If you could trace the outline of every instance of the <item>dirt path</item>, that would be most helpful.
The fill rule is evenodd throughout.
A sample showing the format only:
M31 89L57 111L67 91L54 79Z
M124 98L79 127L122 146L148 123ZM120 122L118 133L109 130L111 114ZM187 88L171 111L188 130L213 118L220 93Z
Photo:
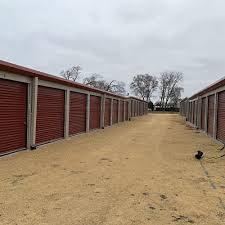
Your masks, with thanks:
M26 151L0 159L0 224L21 225L43 224L56 225L143 225L147 224L158 225L181 224L214 225L225 224L225 209L221 203L225 203L225 158L214 160L204 160L202 164L208 173L208 179L199 162L193 158L194 152L201 148L207 153L208 157L221 154L220 147L205 135L187 126L179 115L154 114L139 118L132 122L127 122L108 128L41 147L36 151ZM210 182L214 184L215 190Z

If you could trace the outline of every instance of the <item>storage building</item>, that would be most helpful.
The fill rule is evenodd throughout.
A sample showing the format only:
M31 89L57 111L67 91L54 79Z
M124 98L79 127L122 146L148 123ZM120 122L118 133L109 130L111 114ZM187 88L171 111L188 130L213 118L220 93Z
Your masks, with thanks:
M71 136L97 129L106 127L119 122L127 121L132 117L147 114L147 102L141 100L137 98L129 98L81 84L77 83L55 76L13 64L4 61L0 61L0 155L6 154L24 149L29 149L36 146ZM142 108L143 112L139 110Z

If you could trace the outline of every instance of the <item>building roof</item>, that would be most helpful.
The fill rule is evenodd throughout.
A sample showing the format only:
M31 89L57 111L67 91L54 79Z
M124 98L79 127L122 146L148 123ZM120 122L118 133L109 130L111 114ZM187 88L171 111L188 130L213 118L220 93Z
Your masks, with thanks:
M139 101L146 102L146 103L148 102L144 100L134 96L129 96L130 99L138 100Z
M189 98L192 99L193 99L199 96L201 96L209 92L219 88L223 86L225 86L225 77L221 78L221 79L217 81L205 88L198 92Z
M31 77L37 77L43 80L49 81L65 85L77 88L82 89L89 91L96 92L102 94L107 94L111 96L119 97L120 98L127 99L127 97L110 92L106 91L86 85L75 82L56 76L42 72L28 68L14 64L12 64L12 63L0 60L0 70L3 71L26 76Z

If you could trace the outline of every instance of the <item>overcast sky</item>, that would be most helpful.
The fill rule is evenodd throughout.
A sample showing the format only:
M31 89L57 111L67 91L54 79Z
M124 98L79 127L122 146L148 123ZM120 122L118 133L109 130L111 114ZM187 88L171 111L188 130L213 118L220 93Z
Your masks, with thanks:
M185 90L182 96L188 96L225 75L225 0L219 0L110 0L56 0L52 1L42 0L0 0L0 55L1 59L56 75L62 70L78 64L82 67L84 74L99 73L105 76L108 80L116 78L129 84L136 73L149 73L156 76L163 71L180 71L184 73L184 79L183 86Z

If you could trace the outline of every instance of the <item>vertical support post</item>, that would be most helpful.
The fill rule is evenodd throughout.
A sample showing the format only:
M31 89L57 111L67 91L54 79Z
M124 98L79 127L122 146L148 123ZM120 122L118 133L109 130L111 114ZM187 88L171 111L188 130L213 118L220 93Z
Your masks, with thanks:
M105 102L106 94L104 94L101 98L101 112L100 127L103 128L104 128L105 124L104 126L104 122L105 108Z
M195 116L196 114L195 119L195 124L197 128L198 126L198 114L199 116L198 111L198 97L195 103Z
M120 100L118 98L118 124L120 121Z
M123 105L124 109L123 111L124 113L123 117L123 121L125 121L125 117L126 109L126 101L123 101Z
M138 101L136 101L136 111L135 109L136 113L136 118L138 115Z
M132 116L132 109L131 111L132 107L131 109L132 105L132 103L131 105L132 101L133 100L129 99L128 104L128 120L130 120Z
M131 118L131 100L130 99L126 102L128 102L128 120L132 119Z
M64 110L65 108L64 124L64 137L66 140L69 136L69 120L70 104L70 90L67 89L65 92L65 103Z
M32 81L31 94L31 99L32 97L31 104L31 139L30 144L31 146L36 144L36 126L37 110L37 106L38 90L38 77L34 77ZM30 146L29 147L30 149Z
M188 122L189 121L190 113L190 103L188 99L188 105L187 118Z
M86 113L86 132L89 132L90 126L90 95L88 92L87 96L87 100Z
M208 95L206 98L206 103L205 116L205 130L207 134L208 132Z
M192 101L192 124L194 124L194 115L195 117L194 113L195 114L194 110L195 112L195 103L196 102Z
M110 119L110 126L112 126L113 122L113 98L111 98L111 106Z
M199 123L198 124L200 130L202 126L201 122L202 120L202 96L199 100Z
M136 101L133 101L134 105L134 117L136 117Z
M215 138L216 140L217 136L217 123L218 109L218 93L215 93L214 108L214 119L213 123L214 121L213 128L213 138Z
M27 149L30 149L31 143L31 135L32 137L31 130L31 126L32 110L32 87L33 81L32 79L31 83L28 84L27 97L27 118L26 122L27 126Z
M138 115L140 118L140 102L138 100Z

